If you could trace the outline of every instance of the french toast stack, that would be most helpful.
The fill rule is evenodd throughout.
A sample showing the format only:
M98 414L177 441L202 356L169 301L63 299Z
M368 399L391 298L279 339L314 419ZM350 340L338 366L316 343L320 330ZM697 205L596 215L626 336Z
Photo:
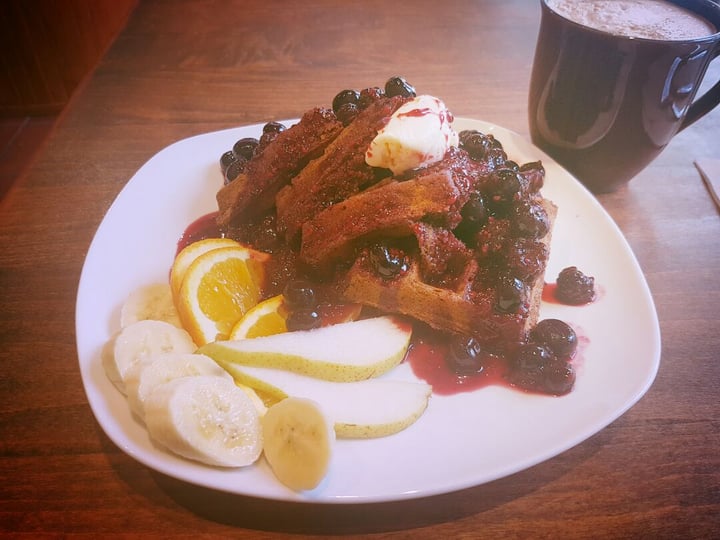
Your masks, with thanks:
M540 162L519 165L507 158L500 142L488 135L474 131L461 132L459 146L450 147L441 161L394 175L389 169L369 166L364 159L366 150L392 114L412 97L374 92L365 92L352 117L325 107L307 111L298 123L276 134L267 144L261 144L240 175L217 192L218 225L253 246L280 254L287 263L279 273L286 277L298 275L324 286L338 302L359 303L385 312L404 314L443 332L473 337L481 343L501 353L524 341L537 320L556 207L540 193L545 173Z

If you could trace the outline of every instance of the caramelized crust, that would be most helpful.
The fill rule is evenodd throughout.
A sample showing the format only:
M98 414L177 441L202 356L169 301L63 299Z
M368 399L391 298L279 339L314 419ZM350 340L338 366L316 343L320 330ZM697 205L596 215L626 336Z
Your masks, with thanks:
M303 224L313 218L318 212L355 194L376 181L378 172L365 163L365 151L387 120L407 99L398 96L391 98L381 98L371 104L356 117L325 150L322 156L313 160L285 187L279 192L276 198L278 229L290 241L294 240L299 233Z
M475 261L468 262L464 269L463 279L457 280L453 289L428 283L422 272L420 258L417 254L408 258L409 263L408 270L392 279L385 279L377 273L367 252L362 252L353 265L338 282L338 293L343 300L362 303L385 311L403 314L424 322L433 328L476 337L482 343L493 346L501 351L509 344L515 344L524 340L529 330L537 323L544 282L544 272L535 278L530 289L525 308L517 313L500 313L494 309L496 302L495 292L491 287L477 286L474 282ZM552 225L558 209L550 201L544 200L543 204ZM551 240L551 231L541 241L548 248Z
M442 227L423 222L418 222L413 227L413 232L417 240L419 252L418 257L421 273L424 278L428 283L452 289L456 288L458 283L464 283L474 277L473 268L469 266L472 260L472 251L447 228Z
M459 197L459 192L453 181L450 171L440 171L401 182L393 181L357 194L322 211L303 225L300 260L315 270L328 271L337 261L349 258L360 241L367 242L375 238L406 236L413 234L413 226L422 219L433 219L445 223Z
M245 172L232 182L223 187L216 195L219 211L216 223L222 228L226 228L241 215L246 221L272 208L277 191L288 183L293 176L303 169L310 160L320 155L328 144L342 131L343 127L330 109L316 108L305 113L298 123L278 134L277 138L262 151L247 163Z

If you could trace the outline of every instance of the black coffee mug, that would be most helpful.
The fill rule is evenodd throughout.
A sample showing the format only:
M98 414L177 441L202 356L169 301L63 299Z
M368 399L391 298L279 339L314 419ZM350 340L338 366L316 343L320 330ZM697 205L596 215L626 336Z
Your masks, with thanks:
M530 85L529 104L529 121L532 140L595 193L611 192L625 184L651 162L664 148L676 133L692 124L720 103L720 80L697 100L696 94L710 62L720 54L720 32L696 39L670 41L625 37L593 29L571 21L555 12L545 0L541 0L541 21ZM674 0L672 2L701 16L720 30L720 5L710 0Z

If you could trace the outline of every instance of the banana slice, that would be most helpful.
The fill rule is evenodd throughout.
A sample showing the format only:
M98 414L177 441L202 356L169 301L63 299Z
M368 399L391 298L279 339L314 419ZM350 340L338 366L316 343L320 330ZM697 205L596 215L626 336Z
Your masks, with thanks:
M125 391L124 384L117 368L114 357L114 350L116 338L119 332L117 332L104 344L101 350L101 363L108 378L123 394Z
M262 451L262 435L258 412L248 395L227 378L208 375L182 377L157 386L145 401L145 420L148 432L153 439L178 455L211 465L225 467L241 467L255 463Z
M322 480L328 471L335 439L333 425L318 404L310 399L289 397L271 406L261 420L265 456L277 478L288 487L297 491L314 489Z
M121 309L120 322L122 328L142 320L159 320L168 322L179 328L183 327L174 303L170 285L165 283L157 283L141 287L131 293L126 300Z
M116 384L121 391L126 392L124 384L128 373L133 366L144 358L161 353L177 352L182 353L190 353L196 351L196 346L187 332L167 322L152 320L143 320L132 324L122 329L115 339L112 352L112 362L111 369L106 368L106 373Z
M175 379L188 376L210 375L227 378L232 381L232 377L209 357L199 354L171 352L145 357L130 368L125 376L125 387L129 404L132 411L140 417L144 418L145 401L157 386Z

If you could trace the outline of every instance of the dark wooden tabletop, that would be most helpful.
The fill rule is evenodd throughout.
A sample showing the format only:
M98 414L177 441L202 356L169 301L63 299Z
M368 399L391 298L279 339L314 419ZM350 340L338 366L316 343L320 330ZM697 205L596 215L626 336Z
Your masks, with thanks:
M295 117L313 106L328 103L339 89L380 85L391 75L402 74L423 92L442 97L455 115L487 120L527 136L527 90L539 19L539 4L532 0L361 2L254 0L162 0L142 2L95 72L74 97L38 159L0 207L0 533L38 535L221 535L239 538L276 538L302 534L424 538L532 537L573 538L711 538L720 534L720 215L692 163L696 158L720 156L720 109L678 135L656 161L619 192L597 197L625 234L639 261L655 299L662 335L662 360L655 382L643 399L610 426L563 454L521 472L468 490L428 498L380 505L299 505L228 495L189 485L147 469L114 445L93 417L80 380L74 328L75 299L84 258L99 223L124 184L145 161L172 142L192 135L245 124ZM720 75L714 65L708 78Z

